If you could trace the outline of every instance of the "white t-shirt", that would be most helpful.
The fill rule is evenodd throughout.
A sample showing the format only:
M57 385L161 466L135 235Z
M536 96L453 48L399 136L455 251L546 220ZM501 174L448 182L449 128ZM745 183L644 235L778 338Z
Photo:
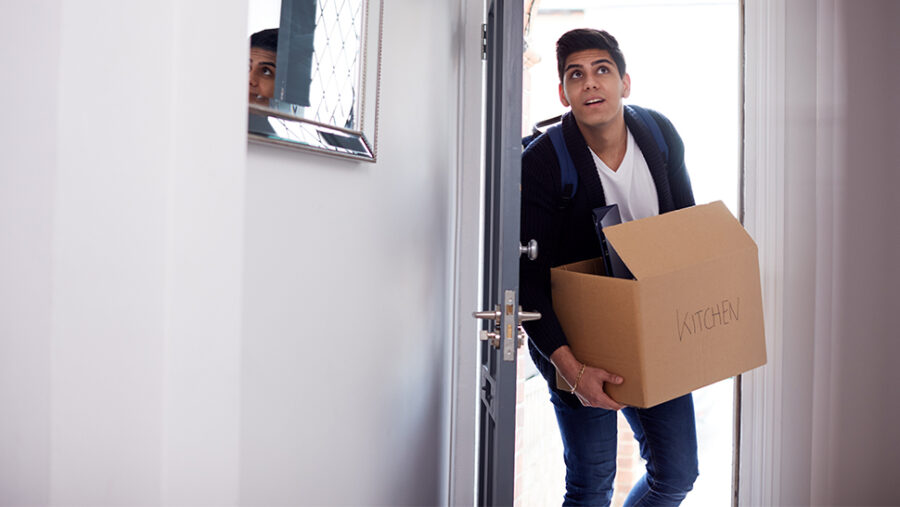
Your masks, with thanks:
M592 155L603 187L607 205L617 204L623 222L659 215L659 208L657 192L648 166L630 131L627 131L627 145L624 157L617 171L612 170L591 150Z

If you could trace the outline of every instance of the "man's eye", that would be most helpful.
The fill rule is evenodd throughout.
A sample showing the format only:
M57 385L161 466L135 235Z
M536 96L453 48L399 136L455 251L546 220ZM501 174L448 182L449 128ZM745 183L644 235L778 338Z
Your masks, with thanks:
M273 73L271 69L267 67L263 68L263 75L269 76L273 75Z
M602 66L598 68L597 73L600 74L604 74L609 73L609 68L604 66Z
M581 71L573 71L570 77L574 79L578 79L578 78L582 77L582 75Z

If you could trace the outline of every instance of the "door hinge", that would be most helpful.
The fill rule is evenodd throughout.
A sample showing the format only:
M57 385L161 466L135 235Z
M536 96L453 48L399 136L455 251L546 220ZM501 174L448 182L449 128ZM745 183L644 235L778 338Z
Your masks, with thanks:
M487 59L487 48L488 44L487 31L487 25L482 23L481 30L481 56L483 61Z

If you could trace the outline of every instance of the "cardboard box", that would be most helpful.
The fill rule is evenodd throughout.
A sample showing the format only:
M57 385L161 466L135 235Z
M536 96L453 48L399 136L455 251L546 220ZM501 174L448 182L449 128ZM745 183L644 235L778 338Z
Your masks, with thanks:
M766 357L757 245L720 200L719 201L606 228L604 233L636 279L628 280L603 276L603 262L598 258L551 269L553 305L574 355L582 362L622 376L625 381L620 385L606 384L606 393L620 403L640 407L650 407L765 364ZM568 390L568 384L557 374L557 385Z

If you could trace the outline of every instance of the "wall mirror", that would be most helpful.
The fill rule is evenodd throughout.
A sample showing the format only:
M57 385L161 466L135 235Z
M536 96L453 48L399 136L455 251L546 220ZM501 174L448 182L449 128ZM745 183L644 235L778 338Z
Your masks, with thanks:
M269 143L348 158L375 161L376 156L383 0L249 0L248 39L250 43L250 69L248 91L248 137L251 142Z

